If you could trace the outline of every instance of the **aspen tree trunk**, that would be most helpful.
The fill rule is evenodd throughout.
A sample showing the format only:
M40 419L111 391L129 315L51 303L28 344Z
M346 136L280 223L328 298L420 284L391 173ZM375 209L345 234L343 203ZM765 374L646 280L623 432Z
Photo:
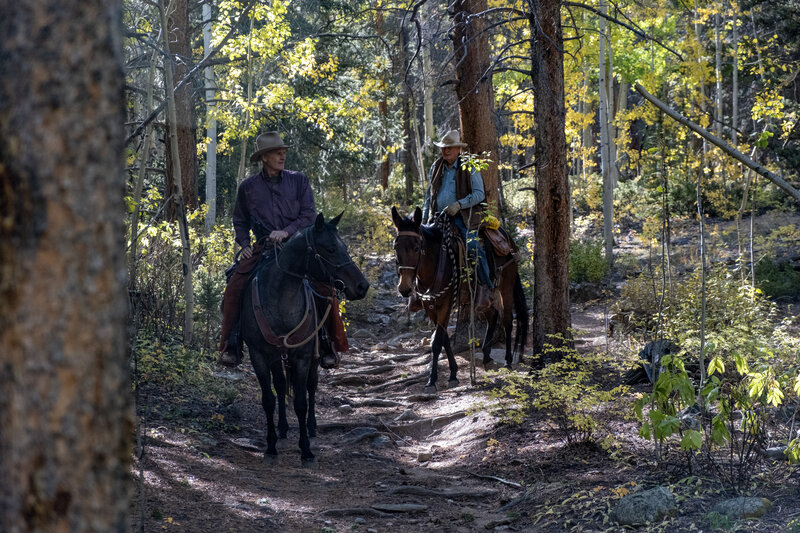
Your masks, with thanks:
M433 113L433 95L434 91L430 52L430 42L428 45L423 47L422 55L423 57L422 66L423 70L422 77L424 85L424 132L425 137L424 142L424 146L428 152L433 153L432 141L436 136Z
M388 139L385 135L380 144L381 148L380 152L381 160L378 169L378 180L383 191L388 190L390 170L390 162L388 149L390 143ZM385 128L389 119L387 96L389 85L387 78L385 71L380 83L381 92L383 93L382 98L378 103L378 110L382 126ZM381 38L385 33L382 0L376 0L375 5L376 17L375 22L376 34Z
M735 148L737 144L738 116L738 100L739 96L738 77L738 44L739 39L738 30L738 8L735 3L734 10L732 33L733 48L732 55L732 101L731 124L731 143Z
M130 239L128 268L129 276L129 288L134 290L136 285L138 244L138 235L140 208L143 184L147 171L147 167L154 134L150 125L145 128L143 146L140 157L140 166L135 185L133 199L134 209L130 219ZM150 70L148 78L147 91L144 110L144 116L150 115L153 105L154 84L157 56L157 51L153 51Z
M46 532L127 532L129 466L133 431L133 415L128 371L126 329L127 305L123 222L125 181L123 147L124 115L120 1L17 0L3 3L0 29L0 97L0 530L7 533Z
M185 315L183 339L185 345L191 344L193 335L193 310L194 304L191 257L190 245L187 220L181 180L174 180L174 188L173 197L176 208L182 247L182 274L184 278ZM173 92L168 88L173 87L173 78L172 63L166 58L164 64L165 89L167 102L167 120L171 142L171 158L176 175L180 175L180 159L177 138L178 133L175 102ZM165 0L160 0L159 7L162 25L162 33L165 47L167 46L168 32L164 30L168 22L167 9L164 4Z
M207 115L206 119L208 143L206 150L206 170L205 174L206 180L205 191L206 203L208 207L205 224L206 233L210 232L216 221L217 195L217 161L216 157L217 145L217 122L215 116L215 80L213 66L209 66L204 69L205 98L207 109ZM208 55L212 49L212 40L211 5L206 1L203 5L203 14L204 28L203 32L204 42L204 55Z
M430 37L423 37L422 61L423 98L424 120L424 134L423 155L428 156L434 156L436 152L435 147L431 142L437 137L434 122L434 107L433 103L434 87L434 75L431 63L431 47L433 46ZM432 2L426 2L422 8L424 12L427 20L433 16L433 11ZM428 173L424 173L423 186ZM421 155L419 159L424 159Z
M603 209L605 253L609 269L613 267L613 208L614 186L611 168L614 164L611 158L610 124L611 120L609 105L612 99L608 92L608 81L609 75L606 55L607 41L607 21L602 15L599 19L599 101L601 149L600 151L601 171L603 179ZM599 8L601 14L607 14L607 4L605 0L601 0Z
M532 57L532 81L535 94L534 115L536 126L535 159L536 181L536 214L534 226L535 242L534 260L533 349L535 354L543 354L546 344L561 344L550 335L562 335L567 344L571 344L569 296L569 242L570 236L569 217L570 195L566 166L565 112L563 58L563 39L559 0L541 0L533 4L529 22L533 38Z
M237 186L242 183L247 176L247 148L248 132L250 127L252 98L253 79L252 64L252 48L251 43L254 26L254 21L255 15L251 12L248 37L247 54L247 72L248 76L247 97L247 103L245 111L245 117L241 143L240 148L240 160L237 175Z
M490 65L488 35L484 32L485 24L482 18L470 16L487 10L487 0L456 0L453 5L454 28L452 36L458 81L456 91L459 101L459 110L462 141L468 144L470 151L480 154L487 151L490 155L489 167L481 172L485 186L486 200L492 212L499 214L498 196L497 137L491 78L483 78Z
M714 131L717 137L722 137L723 112L722 109L722 76L721 72L722 66L722 59L721 28L721 16L719 12L720 6L716 6L714 31L715 35L715 81L716 85L715 96L715 116Z
M413 140L415 136L412 126L414 122L411 117L414 112L412 89L407 80L402 79L400 83L402 84L402 91L401 96L403 116L403 162L404 170L403 174L405 183L404 196L404 201L405 205L409 205L413 196L414 178L414 168L416 164L413 151ZM408 30L404 28L400 30L400 47L399 51L403 79L408 71L409 58L408 51Z

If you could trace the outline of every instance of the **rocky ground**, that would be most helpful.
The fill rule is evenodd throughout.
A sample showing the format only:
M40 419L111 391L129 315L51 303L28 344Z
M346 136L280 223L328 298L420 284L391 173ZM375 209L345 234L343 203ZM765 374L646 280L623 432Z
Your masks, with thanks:
M678 461L672 465L654 462L653 444L638 437L638 424L630 414L630 399L647 388L642 384L595 414L603 426L592 443L566 444L552 422L533 413L520 424L505 424L489 411L486 392L498 378L489 379L480 364L476 370L478 382L470 385L468 355L458 356L460 385L446 389L446 360L440 366L440 390L435 396L422 393L427 374L429 326L417 316L409 316L392 289L394 274L388 266L374 283L368 302L347 305L352 349L337 370L322 371L317 399L319 431L311 446L317 458L312 466L301 465L294 414L289 408L290 437L280 443L278 463L264 463L265 420L257 382L247 359L238 373L218 372L213 378L220 388L234 391L228 404L204 390L167 391L146 386L139 396L139 415L144 424L144 454L132 466L137 488L131 510L132 530L321 532L360 531L370 532L479 531L620 531L620 503L629 495L655 489L660 511L642 531L791 531L800 510L793 468L779 463L756 473L749 495L769 498L772 508L759 519L714 512L714 506L730 498L721 485L711 479L690 475ZM573 305L573 324L581 331L577 344L580 352L605 351L632 358L631 350L605 335L610 301L600 298ZM620 383L620 373L608 372L595 376L597 383L609 389Z

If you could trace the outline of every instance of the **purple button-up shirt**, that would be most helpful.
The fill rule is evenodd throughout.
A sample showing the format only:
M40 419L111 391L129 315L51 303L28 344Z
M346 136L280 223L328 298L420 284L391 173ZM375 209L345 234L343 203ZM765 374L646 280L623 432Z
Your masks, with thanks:
M272 182L267 180L263 170L244 180L238 188L236 202L233 214L233 221L236 242L243 247L250 244L249 231L252 227L255 233L255 221L261 222L267 233L278 230L286 231L290 236L298 230L306 227L313 223L316 216L315 204L308 178L301 172L286 170L281 171L279 180Z

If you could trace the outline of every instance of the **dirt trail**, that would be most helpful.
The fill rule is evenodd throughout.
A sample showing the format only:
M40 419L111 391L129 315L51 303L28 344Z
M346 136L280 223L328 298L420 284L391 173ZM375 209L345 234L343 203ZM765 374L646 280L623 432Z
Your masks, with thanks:
M317 402L319 431L311 446L317 458L313 467L301 466L297 444L296 418L289 407L289 438L280 442L278 463L264 463L265 423L257 382L247 360L237 374L220 374L218 379L235 379L241 395L233 407L239 411L239 430L231 434L187 431L178 420L158 420L148 432L143 465L145 481L144 530L217 531L424 531L428 530L461 531L500 527L509 522L504 506L524 494L524 488L517 481L494 476L487 459L487 443L496 430L497 421L478 408L485 399L469 383L469 364L465 356L458 356L460 386L446 389L447 361L440 362L439 392L435 396L422 393L430 357L428 347L429 326L393 321L369 328L350 327L360 333L339 369L321 372ZM133 521L139 523L142 509L137 498ZM373 332L389 342L374 342L368 332ZM478 376L485 372L478 364Z

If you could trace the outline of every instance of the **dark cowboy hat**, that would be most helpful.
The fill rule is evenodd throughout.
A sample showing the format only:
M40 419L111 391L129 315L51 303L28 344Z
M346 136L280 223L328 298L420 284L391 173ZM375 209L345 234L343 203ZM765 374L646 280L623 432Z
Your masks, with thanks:
M289 148L289 145L285 145L280 135L277 131L269 131L271 132L266 132L259 135L256 140L256 151L251 155L250 160L253 163L258 162L263 154L272 150L283 148Z

